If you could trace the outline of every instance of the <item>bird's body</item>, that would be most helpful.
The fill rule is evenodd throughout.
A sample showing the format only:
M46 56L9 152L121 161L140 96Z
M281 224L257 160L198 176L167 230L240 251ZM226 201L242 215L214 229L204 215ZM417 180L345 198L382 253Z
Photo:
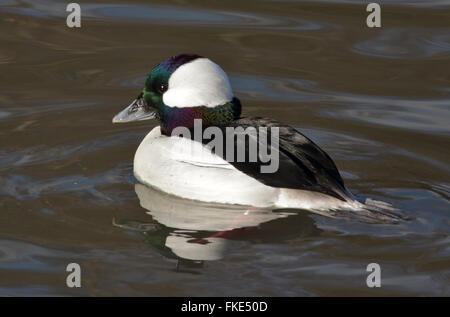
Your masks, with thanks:
M164 192L188 199L210 202L244 205L267 208L295 208L313 210L317 211L330 209L357 208L359 203L349 200L344 200L316 191L306 189L297 189L269 186L240 170L221 157L208 151L203 144L184 137L169 137L161 134L159 125L149 132L137 149L134 159L134 174L141 183L154 187Z
M246 205L265 208L290 208L305 209L329 215L329 210L367 211L366 205L355 200L347 189L332 159L317 145L294 128L271 119L241 117L241 103L233 94L226 74L218 65L204 57L183 54L169 58L156 66L147 78L144 88L138 99L114 118L112 122L123 122L148 119L156 116L161 123L146 136L137 149L134 160L134 174L141 183L179 197L207 202ZM202 127L197 131L196 121L201 121ZM261 149L272 156L262 155ZM211 140L215 140L215 146L211 146ZM240 149L243 156L239 158Z

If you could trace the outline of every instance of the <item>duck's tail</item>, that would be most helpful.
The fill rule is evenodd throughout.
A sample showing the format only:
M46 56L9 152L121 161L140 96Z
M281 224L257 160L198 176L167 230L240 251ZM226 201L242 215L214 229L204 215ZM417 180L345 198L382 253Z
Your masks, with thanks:
M401 215L397 212L398 210L389 203L367 198L364 203L354 197L348 190L343 191L339 193L342 199L338 199L329 195L315 192L290 189L282 189L275 207L280 208L308 210L315 213L334 218L347 219L352 219L357 221L375 223L393 223L403 219Z
M352 219L364 222L375 223L396 223L400 221L406 219L399 213L399 209L395 208L392 204L370 198L366 198L365 202L363 203L352 197L352 198L347 201L349 207L337 210L328 211L333 214L329 215L336 218L343 218Z

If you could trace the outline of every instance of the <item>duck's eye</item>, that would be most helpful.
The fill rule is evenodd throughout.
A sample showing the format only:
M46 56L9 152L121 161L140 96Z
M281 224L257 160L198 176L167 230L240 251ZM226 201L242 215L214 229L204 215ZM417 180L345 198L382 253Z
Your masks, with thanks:
M162 94L167 91L167 85L163 84L161 84L160 86L159 84L158 91L161 95Z

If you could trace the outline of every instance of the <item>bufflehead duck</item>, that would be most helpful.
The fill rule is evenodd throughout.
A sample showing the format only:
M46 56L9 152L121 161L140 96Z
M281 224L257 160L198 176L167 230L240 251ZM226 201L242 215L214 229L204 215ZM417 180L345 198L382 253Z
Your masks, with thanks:
M305 209L329 216L335 211L356 211L366 213L381 208L369 206L356 200L346 188L334 162L321 148L294 128L271 119L261 118L241 118L241 102L234 96L227 76L221 67L207 58L192 54L183 54L168 58L156 66L147 77L142 91L132 103L112 119L114 123L126 122L156 118L161 124L150 131L138 147L134 159L134 174L138 181L167 193L184 198L207 202L253 206L261 208L286 208ZM216 127L220 129L252 127L256 129L266 128L266 135L269 128L276 128L277 140L267 146L273 150L277 144L277 163L276 170L269 173L262 172L263 160L251 161L230 160L224 153L213 151L205 145L205 141L172 134L177 128L182 127L192 130L199 119L203 128ZM248 144L246 150L248 155Z

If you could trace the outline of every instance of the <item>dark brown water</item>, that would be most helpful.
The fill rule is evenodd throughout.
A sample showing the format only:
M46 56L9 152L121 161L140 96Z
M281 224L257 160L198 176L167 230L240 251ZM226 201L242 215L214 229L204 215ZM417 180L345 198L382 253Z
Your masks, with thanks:
M450 4L446 1L382 1L382 29L366 28L365 1L153 1L82 1L82 28L66 28L66 1L38 1L0 0L0 295L8 295L318 295L450 295L450 163ZM244 114L273 117L297 127L324 148L335 160L349 188L362 199L368 197L392 203L408 219L397 224L372 224L328 218L306 212L247 212L179 200L136 185L132 170L133 155L140 141L157 122L112 126L111 117L129 103L141 89L145 76L158 61L182 52L198 53L215 61L229 74L235 93L244 104ZM73 261L82 266L82 289L66 288L66 266ZM381 265L381 288L373 289L366 287L366 266L373 261Z

